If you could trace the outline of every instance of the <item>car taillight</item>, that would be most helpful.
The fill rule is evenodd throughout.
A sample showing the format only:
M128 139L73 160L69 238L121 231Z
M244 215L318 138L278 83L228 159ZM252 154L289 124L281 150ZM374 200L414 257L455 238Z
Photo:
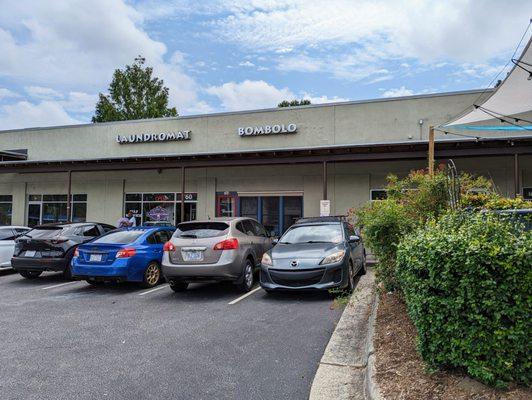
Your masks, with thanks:
M133 256L136 254L136 250L133 248L125 248L120 250L119 250L116 255L116 258L128 258Z
M163 249L163 251L168 252L172 252L176 250L175 246L172 242L168 241L164 244Z
M216 250L231 250L238 249L239 245L238 239L234 238L228 238L216 244L213 249Z

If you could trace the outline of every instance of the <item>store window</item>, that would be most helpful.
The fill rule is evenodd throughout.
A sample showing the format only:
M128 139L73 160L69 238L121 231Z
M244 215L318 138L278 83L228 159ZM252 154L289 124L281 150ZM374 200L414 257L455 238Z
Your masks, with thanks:
M523 199L526 200L532 200L532 187L524 187L523 190Z
M167 222L173 224L178 224L181 220L181 193L169 192L171 193L125 193L125 208L126 212L131 210L136 218L137 225L141 225L149 221ZM185 221L195 220L197 207L197 193L185 193Z
M85 222L87 209L87 194L75 194L71 195L71 211L70 218L67 217L67 202L68 196L65 194L30 194L28 197L28 203L27 216L28 226L32 227L41 224L60 222L66 222L69 220L75 222Z
M12 195L0 195L0 225L11 225L12 223Z
M303 196L250 196L244 195L239 197L237 192L220 192L217 194L216 215L219 217L223 216L228 217L241 216L255 219L262 223L270 235L279 236L291 226L296 221L303 216Z
M379 200L383 200L387 198L387 190L385 189L371 189L370 192L370 200L373 201Z

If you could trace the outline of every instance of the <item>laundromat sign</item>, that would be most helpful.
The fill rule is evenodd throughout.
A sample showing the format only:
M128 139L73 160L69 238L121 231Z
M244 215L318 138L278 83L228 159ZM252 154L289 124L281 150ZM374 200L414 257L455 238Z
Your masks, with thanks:
M243 137L248 136L252 136L278 134L289 134L297 132L297 125L294 123L290 123L288 124L275 124L271 125L255 126L239 127L238 132L239 136Z
M141 143L158 142L179 141L183 141L190 140L191 131L179 131L175 132L148 133L146 133L127 135L116 135L116 142L120 144L128 144Z

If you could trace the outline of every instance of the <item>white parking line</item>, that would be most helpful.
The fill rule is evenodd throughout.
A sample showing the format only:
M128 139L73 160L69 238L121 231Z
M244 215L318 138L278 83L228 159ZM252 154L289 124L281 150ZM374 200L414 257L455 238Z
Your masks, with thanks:
M259 286L247 293L232 301L227 304L232 305L233 305L244 299L249 296L261 289L261 287Z
M167 288L170 285L168 284L164 284L156 288L140 293L137 295L142 296L148 294L161 289Z
M55 288L60 287L71 284L79 283L82 281L69 281L71 282L67 282L59 284L46 287L42 288L42 290L46 290Z

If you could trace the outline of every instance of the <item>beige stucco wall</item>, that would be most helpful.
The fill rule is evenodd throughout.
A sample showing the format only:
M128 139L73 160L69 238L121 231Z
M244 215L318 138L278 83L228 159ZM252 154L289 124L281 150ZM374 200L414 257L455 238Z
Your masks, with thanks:
M426 139L429 125L435 125L445 122L471 105L479 95L479 91L453 93L392 99L383 99L364 102L354 102L296 108L274 109L246 112L148 120L17 130L0 132L0 150L28 149L28 160L68 160L172 154L193 154L244 151L248 150L302 148L311 147L412 141ZM191 139L186 141L122 144L116 143L116 136L147 133L175 132L189 130ZM239 137L238 127L297 123L297 133L246 137ZM450 138L438 135L439 139Z
M317 164L304 165L272 166L255 166L223 168L200 168L188 170L186 178L186 191L198 193L197 215L201 219L215 217L215 193L226 191L271 193L276 192L303 192L304 216L319 215L319 202L322 196L322 166ZM87 220L98 221L114 224L123 212L123 192L181 192L180 169L160 171L102 172L79 172L73 174L72 193L86 193L88 197ZM411 170L425 167L423 161L394 161L390 162L351 162L331 164L328 168L328 197L331 201L331 213L336 214L345 214L349 208L360 206L369 200L370 190L385 187L387 174L393 173L402 176ZM13 194L13 224L26 224L26 194L67 194L67 174L50 174L0 174L0 194ZM510 196L513 192L513 157L502 157L459 159L454 159L459 170L491 177L502 194ZM523 186L532 186L532 156L521 156L520 161L520 172Z

